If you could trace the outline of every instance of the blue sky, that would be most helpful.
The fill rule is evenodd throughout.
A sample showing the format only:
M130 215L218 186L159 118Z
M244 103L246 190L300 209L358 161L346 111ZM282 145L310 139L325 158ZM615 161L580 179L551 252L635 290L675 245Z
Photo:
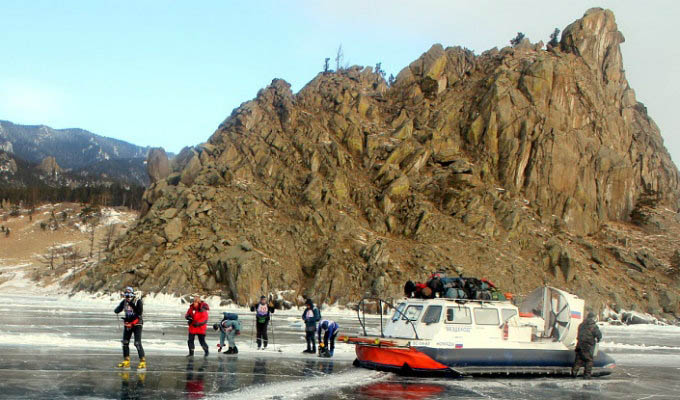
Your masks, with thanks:
M504 47L517 31L525 32L532 41L545 40L555 27L562 29L594 5L614 9L620 29L626 37L623 49L627 78L661 129L675 162L680 161L680 123L675 116L679 107L680 51L675 43L678 8L675 2L599 1L546 2L542 1L354 1L333 2L315 1L194 1L21 1L3 0L0 5L0 118L19 123L44 124L58 128L79 127L142 145L162 146L171 151L205 141L237 105L250 99L274 78L286 79L296 92L320 70L325 57L332 57L340 43L350 64L373 65L380 60L388 73L396 73L437 41L445 46L461 45L480 52L495 46Z

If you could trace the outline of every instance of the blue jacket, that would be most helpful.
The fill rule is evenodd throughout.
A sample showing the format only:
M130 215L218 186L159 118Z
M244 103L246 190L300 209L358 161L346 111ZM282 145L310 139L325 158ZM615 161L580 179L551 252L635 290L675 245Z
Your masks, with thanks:
M319 325L317 331L318 337L318 341L321 342L322 338L322 332L324 329L323 324L327 325L325 329L327 331L329 339L330 338L332 338L334 334L336 334L339 328L339 326L336 322L329 320L323 320Z
M302 316L303 321L305 322L306 328L312 328L316 329L316 324L321 320L321 316L319 310L315 307L313 305L311 310L308 310L306 307L303 311ZM309 311L312 311L312 315L310 316L307 315Z

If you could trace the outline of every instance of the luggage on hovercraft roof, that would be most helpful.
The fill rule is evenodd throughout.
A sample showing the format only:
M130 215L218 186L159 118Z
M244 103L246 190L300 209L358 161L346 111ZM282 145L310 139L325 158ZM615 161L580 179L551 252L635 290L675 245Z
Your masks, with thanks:
M431 278L427 281L427 287L431 289L433 294L434 294L438 293L443 294L445 290L444 287L440 274L433 274Z
M492 290L491 293L491 300L498 301L505 301L506 299L506 297L500 291L496 290Z
M464 299L468 298L466 293L463 289L459 288L449 287L445 292L443 297L447 298L456 299Z
M433 292L426 284L420 283L415 283L409 280L404 286L404 293L406 297L413 298L430 298L434 297Z
M464 288L464 280L458 277L445 277L441 279L445 289L452 288Z

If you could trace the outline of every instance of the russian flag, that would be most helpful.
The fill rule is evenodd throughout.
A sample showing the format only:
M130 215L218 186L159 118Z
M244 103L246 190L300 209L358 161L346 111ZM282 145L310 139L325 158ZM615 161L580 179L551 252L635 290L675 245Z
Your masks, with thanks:
M463 344L455 344L455 349L461 349L463 348Z
M576 311L572 311L571 314L571 318L577 319L581 319L582 317L582 316L581 312Z

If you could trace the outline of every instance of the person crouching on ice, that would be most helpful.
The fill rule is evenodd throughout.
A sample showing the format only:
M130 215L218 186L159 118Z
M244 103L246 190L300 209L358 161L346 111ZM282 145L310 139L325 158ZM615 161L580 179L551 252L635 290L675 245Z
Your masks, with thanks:
M223 320L218 324L213 325L213 330L220 330L220 342L218 345L218 352L221 352L224 347L225 337L229 344L229 348L224 354L238 354L238 349L235 344L235 337L240 334L241 328L240 322L238 320L238 314L223 312Z
M121 368L130 368L129 342L134 333L134 344L137 350L140 361L138 367L141 370L146 369L145 354L141 343L142 335L142 327L143 321L142 317L143 309L143 304L141 299L137 299L132 287L127 287L123 294L124 298L114 310L114 313L118 314L122 311L126 312L122 318L124 325L122 345L124 360L117 366Z
M259 302L251 306L250 310L255 312L257 339L257 349L260 350L261 348L266 349L268 344L268 325L270 320L270 316L275 310L274 305L270 303L268 304L265 296L261 296Z
M316 331L316 324L321 318L320 312L314 305L311 299L306 299L306 307L302 314L302 318L305 324L306 339L307 345L307 349L302 352L304 353L309 353L313 354L316 353L315 335Z
M192 304L190 306L185 316L188 322L188 342L189 352L188 357L194 356L195 338L197 335L200 344L204 351L206 358L209 354L209 349L205 339L209 314L209 308L208 304L202 301L200 295L194 295Z
M339 325L335 322L330 320L323 320L318 327L319 355L319 357L324 357L328 358L332 357L334 353L335 341L338 334ZM323 340L322 342L321 334L324 330Z

